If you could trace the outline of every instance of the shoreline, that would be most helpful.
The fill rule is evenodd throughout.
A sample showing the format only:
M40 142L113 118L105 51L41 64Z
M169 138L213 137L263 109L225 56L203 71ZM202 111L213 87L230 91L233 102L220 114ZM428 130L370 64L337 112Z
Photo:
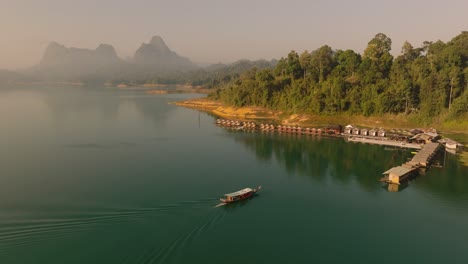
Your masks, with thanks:
M370 117L347 115L343 114L339 115L332 115L294 114L287 114L281 111L275 111L259 107L233 107L225 106L220 102L204 98L195 98L186 100L174 102L173 104L184 107L196 109L209 112L223 118L236 119L245 121L252 120L267 120L282 125L317 126L325 126L331 124L339 124L344 125L351 124L365 128L383 128L388 129L399 128L403 129L420 128L428 129L432 126L425 127L414 123L410 121L402 115L385 115L381 117ZM468 137L468 131L443 128L443 132L447 133L460 134Z
M197 86L185 84L154 84L150 83L138 84L118 83L120 84L107 83L103 83L103 86L107 87L126 88L161 88L174 87L178 89L183 89L204 90L206 89L201 86Z

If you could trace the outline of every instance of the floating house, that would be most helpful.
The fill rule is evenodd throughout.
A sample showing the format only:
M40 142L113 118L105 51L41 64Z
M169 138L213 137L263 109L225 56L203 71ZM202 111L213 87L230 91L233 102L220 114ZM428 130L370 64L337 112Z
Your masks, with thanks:
M458 148L458 144L455 142L448 142L445 144L446 148L451 149L456 149Z
M381 129L377 132L377 135L380 137L385 137L386 133L385 130Z
M385 176L380 181L395 184L400 184L405 180L409 178L418 168L417 166L413 166L406 164L400 166L394 167L390 169L383 173Z
M460 143L448 138L445 138L438 141L438 142L444 145L447 149L456 150L460 149L459 150L463 149L464 145Z
M345 126L344 130L344 134L348 134L348 135L352 134L352 129L355 128L351 125L346 125L348 126Z
M340 134L342 130L342 126L338 124L331 124L326 127L326 132L329 134L334 134L338 135Z
M440 138L440 136L436 133L428 132L426 133L421 133L416 135L411 138L412 140L418 143L429 143L434 141Z

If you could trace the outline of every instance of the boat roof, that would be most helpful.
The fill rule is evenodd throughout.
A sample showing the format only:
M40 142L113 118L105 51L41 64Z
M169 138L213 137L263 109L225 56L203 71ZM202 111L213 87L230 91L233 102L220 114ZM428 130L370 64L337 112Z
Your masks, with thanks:
M234 196L238 196L254 191L250 188L244 188L244 189L231 193L226 194L224 195L230 197Z

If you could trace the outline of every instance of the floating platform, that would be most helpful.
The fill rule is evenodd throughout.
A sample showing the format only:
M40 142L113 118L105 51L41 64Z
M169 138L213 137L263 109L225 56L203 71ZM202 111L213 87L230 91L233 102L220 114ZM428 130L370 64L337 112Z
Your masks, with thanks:
M388 170L383 173L384 177L379 181L394 184L399 184L403 181L407 179L417 171L421 168L425 168L429 166L432 159L435 155L439 149L441 145L438 143L434 143L430 142L430 143L425 144L423 148L412 158L412 160L400 166L394 167Z
M440 143L435 143L431 142L425 144L422 150L417 153L408 164L412 165L413 166L428 167L430 162L435 154L436 154L440 147Z
M409 143L400 141L396 141L385 139L377 138L351 137L353 136L346 138L351 142L357 142L373 144L383 145L399 147L404 148L420 149L424 146L423 145L414 143Z
M394 167L390 169L383 173L385 175L380 181L388 183L397 184L399 185L403 181L409 178L419 167L415 166L416 167L408 166L405 164L400 166Z

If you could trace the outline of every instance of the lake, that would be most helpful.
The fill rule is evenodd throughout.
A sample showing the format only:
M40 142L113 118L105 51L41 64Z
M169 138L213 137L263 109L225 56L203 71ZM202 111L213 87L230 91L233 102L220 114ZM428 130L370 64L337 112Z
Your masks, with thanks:
M432 168L394 192L379 182L382 172L405 161L412 156L411 150L392 150L383 146L348 143L340 138L313 137L232 131L214 125L216 117L168 103L201 95L192 94L145 95L142 91L92 87L31 87L0 92L0 263L347 263L468 263L468 170L455 155L442 153L438 158L443 168ZM258 185L264 186L256 197L235 204L214 208L223 194Z

